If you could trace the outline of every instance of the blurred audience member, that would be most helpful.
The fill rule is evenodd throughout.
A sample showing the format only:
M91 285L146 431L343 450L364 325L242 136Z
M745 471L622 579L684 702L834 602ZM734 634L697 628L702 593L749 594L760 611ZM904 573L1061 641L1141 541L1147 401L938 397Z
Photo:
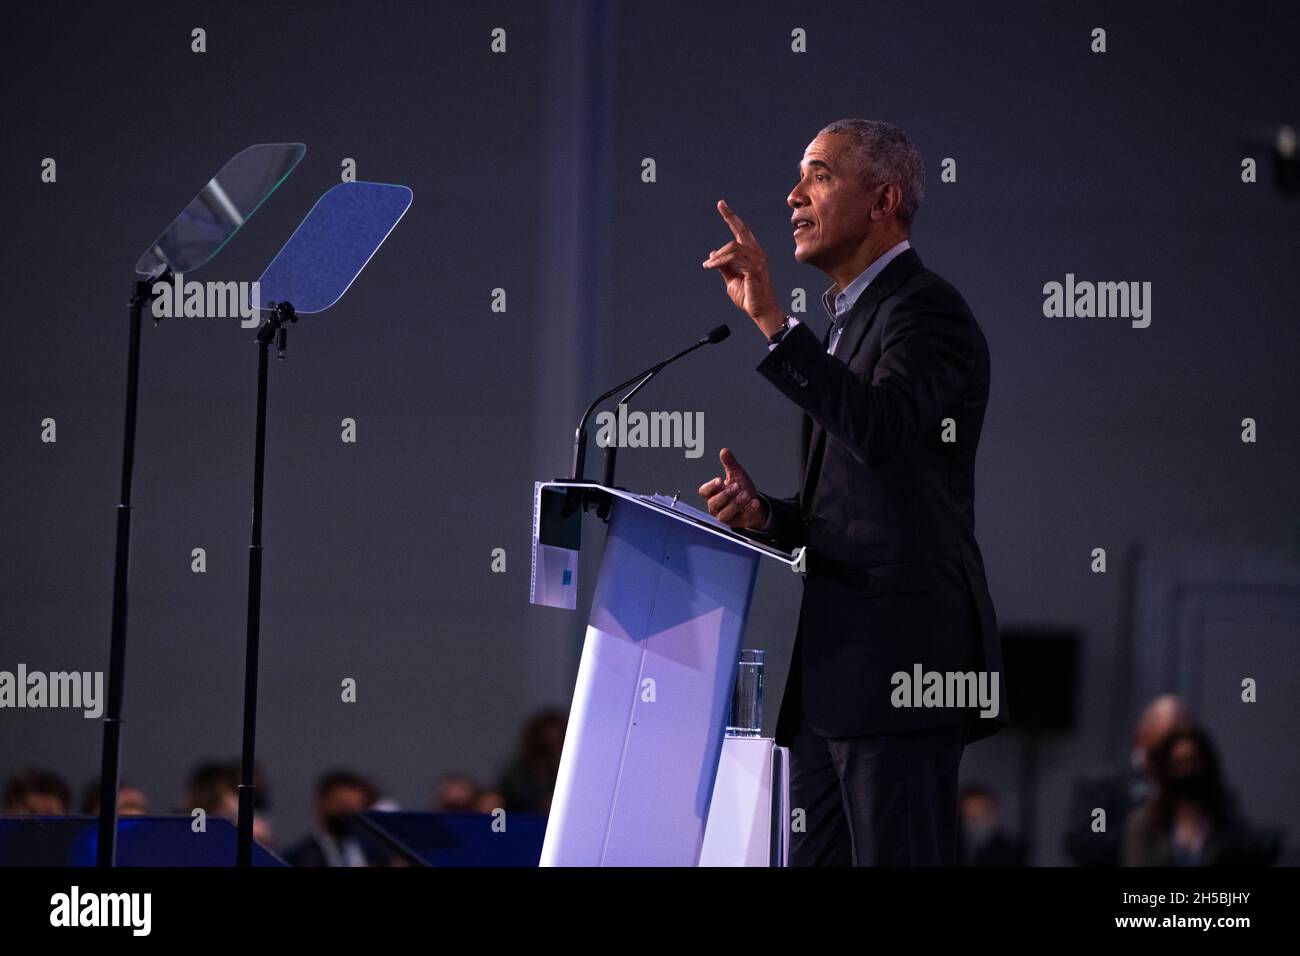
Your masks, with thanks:
M7 783L4 795L3 813L18 815L55 816L68 813L71 800L71 791L67 783L55 772L39 768L29 768L13 775Z
M335 770L323 775L318 782L315 809L317 830L284 853L285 860L295 867L358 867L386 865L392 855L356 823L356 815L372 807L378 798L377 788L365 777L348 770Z
M1133 811L1126 826L1123 861L1126 866L1177 866L1270 865L1275 862L1280 848L1280 836L1253 832L1240 817L1222 778L1217 753L1207 733L1198 727L1172 732L1147 758L1155 789L1145 802Z
M546 710L534 715L527 723L521 736L520 750L507 767L500 784L500 790L504 798L503 806L507 811L548 812L556 783L568 716L559 710Z
M1189 729L1192 724L1191 714L1183 700L1175 695L1163 695L1154 699L1144 710L1135 729L1133 746L1128 768L1107 776L1076 781L1073 798L1067 814L1068 825L1065 838L1065 847L1073 862L1082 866L1117 866L1121 864L1126 823L1131 812L1149 797L1153 789L1150 773L1150 755L1173 733ZM1105 830L1094 830L1095 810L1099 808L1105 811Z
M143 792L137 787L126 781L121 781L119 785L117 810L118 816L134 816L147 815L149 811L149 803ZM80 812L86 815L95 815L99 814L100 780L94 780L83 791Z
M477 799L483 788L470 774L457 772L442 775L435 783L433 806L434 812L478 812L475 808Z
M963 788L959 796L959 840L958 861L961 866L1026 866L1026 849L1023 842L1003 830L1000 802L990 790L980 785L969 785Z
M499 809L505 809L505 797L501 791L493 789L484 788L478 793L472 806L472 812L490 814Z
M182 798L181 812L188 815L195 809L202 809L207 815L221 817L238 824L238 788L242 775L241 764L239 760L227 761L210 760L201 763L192 770ZM270 805L269 791L261 765L254 765L254 812L253 835L256 842L264 846L270 846L273 837L270 824L265 814Z

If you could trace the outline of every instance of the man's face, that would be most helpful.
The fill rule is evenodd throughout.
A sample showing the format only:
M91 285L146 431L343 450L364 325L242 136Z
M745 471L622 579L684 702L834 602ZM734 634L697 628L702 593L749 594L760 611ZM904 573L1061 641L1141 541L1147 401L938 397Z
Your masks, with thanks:
M124 787L119 791L118 812L120 816L139 815L147 815L149 811L148 801L142 791L133 787Z
M995 828L1000 821L1000 816L998 805L989 797L982 794L970 794L962 798L959 809L959 815L964 825L979 827Z
M1192 723L1191 716L1181 699L1168 694L1157 699L1148 706L1141 717L1135 736L1135 747L1133 762L1136 769L1147 770L1147 763L1152 752L1158 748L1162 742L1175 732L1189 729Z
M850 148L852 141L843 134L819 134L807 147L799 167L799 181L786 199L792 210L796 260L827 270L850 256L857 250L876 223L871 216L872 203L880 191L879 185L868 188L863 182Z
M437 788L436 802L439 809L446 810L461 810L471 806L476 795L478 789L470 779L456 777L444 780L440 782Z
M348 817L364 811L369 807L368 795L362 788L346 784L339 784L327 791L320 799L319 805L322 815L329 817Z
M62 798L55 794L36 792L29 792L9 811L16 814L44 816L49 815L62 815L67 811Z

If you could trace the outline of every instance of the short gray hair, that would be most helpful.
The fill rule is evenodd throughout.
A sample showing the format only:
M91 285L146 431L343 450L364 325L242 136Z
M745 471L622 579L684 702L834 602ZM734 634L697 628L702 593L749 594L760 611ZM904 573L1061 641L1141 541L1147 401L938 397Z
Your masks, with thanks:
M897 210L898 220L909 227L925 195L925 167L919 149L903 130L885 121L856 119L840 119L824 127L819 134L840 134L849 136L854 144L853 151L864 185L875 185L888 182L898 184L903 195Z

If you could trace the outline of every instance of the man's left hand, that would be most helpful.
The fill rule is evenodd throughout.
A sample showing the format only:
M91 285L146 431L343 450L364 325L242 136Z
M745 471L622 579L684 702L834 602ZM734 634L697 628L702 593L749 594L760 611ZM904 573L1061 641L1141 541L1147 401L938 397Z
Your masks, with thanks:
M719 270L725 282L727 292L734 304L749 316L766 336L774 335L785 322L785 316L778 306L768 271L766 255L748 227L729 207L723 199L717 203L718 211L731 230L734 240L711 252L703 263L703 268Z

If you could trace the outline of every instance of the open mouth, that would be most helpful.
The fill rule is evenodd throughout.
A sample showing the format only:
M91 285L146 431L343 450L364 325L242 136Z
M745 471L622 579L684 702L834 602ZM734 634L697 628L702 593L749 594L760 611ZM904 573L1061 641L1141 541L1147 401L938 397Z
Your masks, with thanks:
M813 224L810 220L804 220L795 220L793 224L793 235L798 236L814 227Z

